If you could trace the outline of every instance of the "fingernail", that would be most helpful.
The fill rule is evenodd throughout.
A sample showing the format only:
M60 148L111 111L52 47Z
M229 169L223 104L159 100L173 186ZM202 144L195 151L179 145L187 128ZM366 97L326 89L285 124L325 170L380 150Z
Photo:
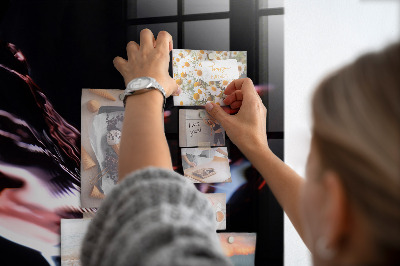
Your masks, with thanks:
M213 108L214 107L212 103L211 102L207 102L205 106L205 108L207 111L211 111Z

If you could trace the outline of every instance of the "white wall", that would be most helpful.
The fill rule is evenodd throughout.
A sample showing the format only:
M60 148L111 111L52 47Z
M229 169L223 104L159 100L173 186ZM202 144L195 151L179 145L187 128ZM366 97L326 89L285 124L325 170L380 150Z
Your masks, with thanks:
M366 51L380 49L390 42L399 40L400 34L400 1L391 0L285 0L285 7L285 135L285 162L291 166L295 171L304 176L306 160L309 148L311 124L310 111L310 100L312 91L324 75L352 60ZM285 216L285 265L311 265L310 254L298 236L289 220Z

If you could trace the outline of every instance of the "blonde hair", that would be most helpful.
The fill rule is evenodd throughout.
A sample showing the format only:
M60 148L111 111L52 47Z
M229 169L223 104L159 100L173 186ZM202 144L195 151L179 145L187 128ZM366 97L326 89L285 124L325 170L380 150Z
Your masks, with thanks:
M380 263L398 265L400 261L400 43L388 47L381 52L367 54L323 80L315 92L313 99L313 118L314 122L313 139L321 159L322 167L334 170L339 174L349 200L360 210L371 229L370 233L375 245L375 249L380 256Z

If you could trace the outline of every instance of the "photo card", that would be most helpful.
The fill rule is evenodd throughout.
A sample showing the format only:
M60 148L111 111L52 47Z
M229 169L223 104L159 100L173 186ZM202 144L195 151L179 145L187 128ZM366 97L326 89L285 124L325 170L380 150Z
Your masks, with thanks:
M119 99L119 95L124 91L115 89L82 89L81 106L81 201L82 207L89 208L99 207L102 201L110 190L114 187L118 180L118 163L119 143L121 134L124 111L123 102Z
M247 73L247 51L223 51L175 49L172 52L172 60L173 76L176 82L181 88L182 91L179 96L174 96L174 106L204 106L209 100L223 106L225 97L224 91L231 81L237 79L246 77Z
M82 265L80 259L80 250L82 246L82 242L87 231L89 225L92 219L61 219L61 265L70 266L78 266Z
M179 147L200 147L221 146L225 146L225 131L222 127L218 121L213 118L203 109L194 110L184 109L179 109Z
M205 193L206 198L209 200L215 212L216 221L217 225L217 230L225 230L226 228L226 194L224 193Z
M195 183L211 183L232 182L231 179L230 168L229 164L227 148L225 147L215 147L211 148L210 147L206 148L181 148L182 164L184 175L188 179Z
M231 260L232 264L236 266L249 265L254 265L255 261L256 236L256 233L220 233L218 234L221 246L225 255Z

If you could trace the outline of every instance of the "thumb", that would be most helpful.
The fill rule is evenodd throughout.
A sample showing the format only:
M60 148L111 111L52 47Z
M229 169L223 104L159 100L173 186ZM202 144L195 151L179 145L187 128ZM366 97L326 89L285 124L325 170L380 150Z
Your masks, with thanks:
M227 123L229 119L231 119L230 115L225 112L218 104L211 102L207 102L207 103L205 106L206 111L221 124L224 128L226 131L226 123Z

